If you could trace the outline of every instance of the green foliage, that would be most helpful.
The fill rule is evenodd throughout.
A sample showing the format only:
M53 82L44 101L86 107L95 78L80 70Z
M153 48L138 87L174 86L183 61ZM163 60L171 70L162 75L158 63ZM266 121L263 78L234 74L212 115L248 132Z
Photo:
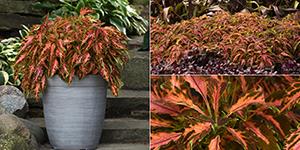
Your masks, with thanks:
M197 17L202 15L207 12L209 8L212 4L207 1L203 1L187 0L171 0L167 1L161 0L151 0L151 16L160 18L162 20L168 23L173 23L192 18L193 17Z
M18 86L20 83L21 82L17 79L15 82L13 76L14 75L14 71L13 67L12 67L21 44L20 38L16 37L18 38L11 38L5 39L0 42L0 83L2 85L14 85Z
M249 77L208 76L204 77L196 76L173 76L171 77L153 77L151 81L151 149L188 149L219 150L223 149L238 150L258 150L256 149L267 150L271 149L280 150L284 147L290 148L299 146L298 138L299 129L295 131L300 124L300 116L296 112L295 107L300 101L300 91L296 91L299 85L299 77Z
M96 12L92 16L99 19L107 25L114 25L117 29L125 34L134 34L136 33L140 35L146 33L147 29L148 22L137 13L135 9L130 6L127 0L60 0L60 2L57 6L52 3L46 2L37 2L35 5L36 8L47 9L51 12L49 17L51 20L58 16L63 16L78 15L81 9L87 7L92 9Z
M127 47L126 36L115 28L110 26L103 26L102 22L91 17L87 14L94 12L89 9L81 9L79 16L71 16L63 18L58 17L54 20L45 19L41 25L36 25L31 28L29 33L22 42L22 45L15 64L14 68L17 72L14 74L23 73L23 77L21 86L26 95L35 95L37 99L40 93L45 89L47 82L47 78L51 78L55 75L59 75L62 79L70 85L74 76L77 76L81 79L90 74L100 75L109 83L114 95L118 94L119 89L123 84L120 78L120 72L128 60L128 51Z
M183 20L191 19L193 17L198 17L209 12L224 10L232 14L240 12L243 10L247 10L251 12L259 12L260 14L272 17L275 16L279 18L283 17L290 13L298 12L300 6L299 4L299 0L273 0L275 1L269 0L208 0L210 1L204 0L171 0L167 1L163 0L151 0L151 16L156 17L168 23L174 23Z
M283 17L290 13L293 13L299 11L300 6L299 4L299 0L272 0L274 1L266 0L245 0L247 5L244 6L244 8L251 10L249 11L254 11L259 12L264 15L271 16L275 16L279 18Z
M180 60L182 56L192 50L196 53L202 54L203 53L210 52L221 53L224 59L229 60L237 65L248 67L248 66L259 68L270 67L277 63L281 63L285 61L297 59L300 55L300 44L300 26L299 21L295 20L297 16L296 14L292 14L281 20L274 20L252 13L238 13L231 15L225 12L219 12L213 17L202 16L197 18L197 17L175 24L168 25L158 22L156 18L152 18L151 31L151 62L153 66L157 65L163 60L170 64L175 63L180 64Z
M21 39L25 37L28 34L29 30L26 26L23 25L23 29L19 31L21 36L21 38L17 37L7 38L9 39L3 39L0 43L0 85L10 85L19 86L20 84L20 78L23 76L20 74L18 74L18 76L15 80L14 77L14 71L13 66L16 60L16 57L19 51L21 44Z

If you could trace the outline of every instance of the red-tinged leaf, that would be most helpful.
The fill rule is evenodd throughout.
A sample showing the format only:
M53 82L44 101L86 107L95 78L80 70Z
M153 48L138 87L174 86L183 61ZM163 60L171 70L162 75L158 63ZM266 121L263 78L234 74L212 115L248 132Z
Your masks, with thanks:
M239 99L236 104L232 105L229 111L229 115L228 116L231 114L241 110L249 106L249 105L256 104L265 104L265 100L263 95L259 95L261 94L259 93L256 94L251 96L250 94L246 94L246 95L240 98Z
M190 99L184 96L182 93L175 95L172 93L170 93L163 97L163 99L164 101L175 104L176 105L182 105L195 110L204 116L207 116L207 114L202 111L199 107L200 106L195 105L193 101Z
M227 131L230 131L228 132L232 134L232 135L237 141L239 143L244 147L244 149L248 150L248 146L245 140L245 138L241 131L236 131L235 129L228 127L227 126Z
M202 123L198 123L190 127L185 129L184 134L185 136L192 131L194 131L194 134L193 132L192 136L195 135L200 134L201 136L201 134L210 132L211 128L211 125L213 125L209 122L206 122Z
M265 142L267 144L269 144L270 143L268 139L266 139L268 138L264 136L261 132L259 128L257 128L253 122L246 122L245 124L246 128L247 128L253 132L254 134L255 132L255 135Z
M281 127L278 121L273 118L273 116L266 114L260 111L257 111L256 114L262 117L266 120L272 123L274 126L280 133L284 138L285 136L285 134L281 128Z
M41 83L41 88L44 89L47 81L45 74L42 78Z
M199 77L191 76L186 76L184 77L186 81L190 84L191 88L193 88L200 94L201 94L202 97L206 104L207 105L209 105L209 103L207 99L207 84L205 80L205 79Z
M84 64L85 64L90 60L91 56L89 53L87 53L84 58L83 63Z
M296 80L292 79L294 78L288 75L283 75L283 76L288 82L292 83Z
M42 53L38 56L43 57L44 57L45 52L47 55L49 48L50 50L51 44L52 43L48 42L45 44L45 46L41 52Z
M218 118L219 114L219 103L221 96L224 91L224 89L226 86L226 82L223 82L223 78L222 80L217 80L217 82L215 86L213 87L212 94L213 106L214 112L216 119Z
M149 149L153 149L158 148L162 146L167 144L172 141L176 141L180 136L180 133L174 133L176 132L170 133L164 132L160 132L158 133L154 133L156 134L151 133L151 148Z
M94 12L94 10L87 8L82 8L80 11L80 15L82 15L83 16Z
M241 86L243 92L246 92L247 90L247 83L244 76L240 76Z
M59 64L57 60L55 58L53 65L51 69L50 76L51 77L55 74L57 69L58 69L58 64Z
M22 54L24 55L19 56L16 62L14 63L17 64L18 64L25 59L27 55L26 54Z
M87 42L85 41L89 41L87 40L93 37L93 32L89 32L86 36L84 40L82 41L81 46L85 44ZM90 41L91 41L91 40L90 39Z
M157 101L159 100L155 101L151 100L151 103L150 108L151 112L155 113L164 114L168 114L172 116L177 116L180 111L180 109L175 105L169 104L163 101Z
M68 78L68 84L70 85L72 81L72 79L73 79L75 74L75 70L72 70L69 75Z
M162 121L155 119L151 119L150 122L151 127L170 127L171 122L167 121L166 120Z
M40 85L41 84L37 83L36 82L34 92L35 92L35 96L37 99L40 92Z
M281 110L281 112L282 112L288 109L294 105L295 104L299 102L300 100L300 92L298 92L292 96L287 98L286 100L287 102Z
M299 128L298 130L294 132L290 135L286 141L285 146L285 150L299 150L300 146L300 135Z
M180 82L178 77L176 76L171 76L171 77L170 81L173 86L179 88L181 84L181 82Z
M221 150L220 144L221 140L219 135L217 136L212 140L211 141L208 147L209 150Z
M92 45L93 43L94 45L94 40L89 40L87 46L86 45L86 50L90 49Z
M299 141L293 146L292 150L300 150L300 138L296 139Z
M27 36L25 40L25 44L23 46L22 44L21 51L23 51L27 48L29 48L27 47L33 43L34 36Z
M295 137L296 136L300 135L300 128L299 128L293 132L287 137L286 142L291 142Z

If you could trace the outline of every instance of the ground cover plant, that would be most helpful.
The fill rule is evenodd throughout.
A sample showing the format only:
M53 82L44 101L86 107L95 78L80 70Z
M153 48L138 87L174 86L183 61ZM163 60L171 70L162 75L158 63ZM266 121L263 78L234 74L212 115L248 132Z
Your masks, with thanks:
M291 73L296 74L300 72L300 61L299 57L300 43L300 26L298 17L298 13L289 14L288 16L280 20L276 19L267 18L255 13L237 13L233 15L223 11L216 13L213 17L203 16L194 18L170 25L160 21L156 18L152 18L151 22L151 70L152 74L191 74L195 73L206 74L276 74Z
M59 75L66 83L71 84L73 77L77 76L81 79L88 75L93 74L101 75L110 85L111 88L114 95L117 95L119 89L123 84L120 78L120 71L128 60L127 37L115 28L111 26L103 26L102 22L91 17L87 14L93 13L93 10L87 9L81 9L79 16L58 17L54 20L45 19L41 25L36 25L31 28L28 34L22 42L20 51L19 53L14 67L16 76L19 72L23 74L23 78L21 82L21 87L26 95L34 95L37 99L40 93L44 90L47 84L47 79L55 75Z
M277 150L294 150L299 149L300 144L299 139L300 115L299 111L300 93L300 78L284 76L266 77L237 76L233 77L225 76L207 76L203 77L197 76L185 76L157 77L153 76L151 83L151 150L166 149L170 150L172 149L219 150L224 149L239 150L243 149L248 150L255 150L259 149L264 150L272 149Z

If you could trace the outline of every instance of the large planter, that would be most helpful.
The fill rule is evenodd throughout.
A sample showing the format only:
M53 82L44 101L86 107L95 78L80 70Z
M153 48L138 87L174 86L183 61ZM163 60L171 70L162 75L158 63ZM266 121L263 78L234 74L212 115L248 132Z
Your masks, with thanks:
M42 99L43 100L44 112L46 127L50 143L54 149L95 149L99 143L104 120L106 104L107 83L103 80L102 76L90 75L81 80L76 77L70 86L69 86L57 76L55 76L48 80L48 84Z

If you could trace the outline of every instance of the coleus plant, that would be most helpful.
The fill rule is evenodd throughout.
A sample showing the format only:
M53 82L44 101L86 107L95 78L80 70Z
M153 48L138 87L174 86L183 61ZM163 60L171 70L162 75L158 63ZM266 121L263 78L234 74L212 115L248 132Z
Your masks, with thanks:
M81 9L79 16L62 17L58 17L53 21L46 18L42 24L33 26L28 34L23 41L14 67L17 75L19 73L25 74L24 75L20 85L26 94L34 94L36 99L45 88L47 83L47 78L51 78L55 75L59 75L61 79L70 84L75 75L81 79L90 74L100 75L110 84L113 94L117 95L119 89L123 84L120 78L120 72L124 65L128 60L127 37L115 28L110 26L102 27L103 23L88 16L88 14L94 12L89 9Z
M296 127L299 126L300 116L295 107L300 102L299 81L296 77L243 77L205 76L207 77L191 76L173 76L171 77L152 77L151 94L151 149L203 149L216 150L227 149L238 150L242 149L249 150L264 149L283 149L284 146L288 150L299 147L299 129ZM286 141L286 137L289 137Z
M252 67L261 69L267 67L271 67L278 63L280 64L284 62L291 61L293 62L300 57L299 53L300 47L300 28L299 21L295 21L296 14L289 15L285 18L280 20L265 18L253 13L238 13L231 15L225 12L219 12L213 17L204 16L180 22L180 23L168 25L161 22L157 22L157 18L152 18L151 29L151 65L154 66L158 65L163 61L170 65L174 63L179 64L182 57L191 51L197 54L215 53L217 54L221 53L223 58L230 61L234 64L244 67Z

